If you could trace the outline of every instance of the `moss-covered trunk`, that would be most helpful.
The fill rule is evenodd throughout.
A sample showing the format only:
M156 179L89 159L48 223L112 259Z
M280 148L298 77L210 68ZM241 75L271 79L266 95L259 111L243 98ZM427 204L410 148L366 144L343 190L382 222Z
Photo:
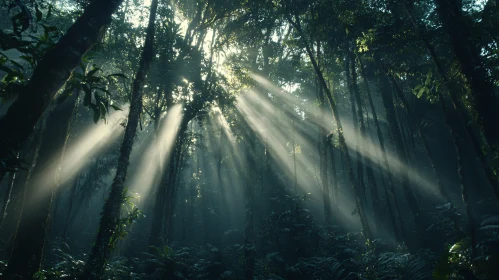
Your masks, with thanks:
M145 43L143 48L138 70L133 82L129 115L122 144L120 150L120 154L118 160L116 173L111 187L111 191L103 209L98 234L93 248L80 279L100 279L104 270L106 261L109 257L113 245L112 240L115 240L117 227L120 222L121 216L121 206L123 201L124 185L126 179L130 156L142 109L142 98L144 85L153 59L154 50L153 46L155 33L155 21L158 4L158 0L153 0L151 4L149 21L146 33Z

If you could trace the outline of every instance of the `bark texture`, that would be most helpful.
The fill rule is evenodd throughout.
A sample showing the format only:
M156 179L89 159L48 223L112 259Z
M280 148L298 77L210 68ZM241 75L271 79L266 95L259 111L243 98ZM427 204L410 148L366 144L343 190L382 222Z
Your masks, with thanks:
M106 262L110 255L112 247L112 240L115 236L116 230L121 217L121 207L123 199L124 185L126 179L130 156L142 109L142 98L144 85L153 57L154 52L153 47L155 32L155 21L158 4L158 0L153 0L151 4L150 14L145 41L138 69L132 87L132 94L129 114L124 136L117 165L117 170L111 187L111 191L109 197L104 206L96 241L85 267L84 271L80 279L91 280L96 279L100 279L103 273Z
M478 123L481 128L488 143L492 148L494 152L498 152L499 148L499 133L498 124L499 114L497 108L499 108L499 100L494 91L494 86L483 63L480 53L480 48L474 44L473 36L471 26L471 20L463 14L461 5L456 0L434 0L437 4L437 10L442 21L444 27L449 35L452 47L457 59L460 64L462 73L464 74L471 89L472 98L476 111Z
M2 169L15 167L17 161L15 156L21 145L32 132L33 128L54 98L57 92L66 82L74 69L80 62L85 53L91 49L105 31L107 26L111 23L112 15L118 8L123 0L103 0L91 2L84 12L68 30L58 43L46 53L35 69L32 76L27 84L21 91L17 99L10 107L6 115L0 119L0 161L7 164L0 164L0 174L6 170Z
M42 257L51 210L54 193L58 185L57 172L60 162L62 159L67 138L70 126L70 121L77 103L78 95L74 93L71 97L67 98L55 107L46 120L45 130L43 131L42 142L38 154L36 164L31 172L31 179L27 182L26 197L23 211L13 249L13 253L8 266L6 275L19 275L26 279L30 279L40 268Z

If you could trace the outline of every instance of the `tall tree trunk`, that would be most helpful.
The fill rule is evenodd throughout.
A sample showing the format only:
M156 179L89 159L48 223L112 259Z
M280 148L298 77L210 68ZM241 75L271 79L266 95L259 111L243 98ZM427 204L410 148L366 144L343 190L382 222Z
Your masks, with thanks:
M378 189L371 163L369 165L367 158L370 156L367 154L371 152L369 148L364 147L363 149L362 147L363 153L359 159L362 160L361 164L358 168L360 173L362 165L365 167L367 180L369 186L369 190L372 196L373 200L372 200L374 212L374 226L376 227L380 212L379 207L379 198ZM355 58L352 52L350 55L351 62L352 84L352 90L357 108L357 113L360 127L360 131L361 139L367 139L366 125L366 121L364 119L363 110L362 112L363 105L359 89L357 85L357 71L355 65Z
M1 225L7 213L6 211L9 204L10 198L11 200L12 191L14 184L16 173L14 172L10 172L8 178L8 179L5 185L5 191L2 202L0 212L0 225Z
M412 238L408 236L404 236L406 240L413 240L412 244L406 244L415 248L416 248L421 240L422 235L425 231L423 214L421 210L418 202L409 184L408 165L408 158L404 146L404 144L398 122L395 113L395 109L393 101L392 90L388 84L388 77L381 77L381 84L383 85L381 89L381 94L386 113L391 136L394 145L401 163L406 165L401 171L402 188L410 210L412 213L412 218L416 227L416 238ZM386 75L385 71L382 72Z
M169 226L173 216L173 204L176 176L177 162L180 158L179 149L179 145L183 144L184 134L187 128L187 124L184 119L177 135L173 149L167 164L165 165L162 177L156 193L156 197L153 208L151 230L149 236L149 246L154 247L158 247L162 245L162 236L167 237L170 230Z
M335 150L334 145L329 145L327 146L329 151L331 163L331 181L332 181L331 185L333 186L332 192L333 202L335 209L338 210L339 208L339 202L340 200L338 199L339 193L339 182L337 168L336 169ZM328 143L333 143L332 138L331 140L332 134L330 137L329 134L327 138Z
M177 183L179 167L182 160L182 149L185 138L184 133L188 126L185 127L179 136L174 155L172 165L170 172L167 189L166 211L165 213L164 220L165 230L164 234L166 242L172 242L175 211L177 199L177 192L178 188Z
M401 219L400 209L398 199L396 195L394 186L393 182L393 178L386 153L385 143L383 135L377 114L372 97L371 91L369 85L363 64L360 58L359 59L361 73L363 77L364 85L366 89L368 100L376 130L380 147L384 167L387 177L387 182L388 186L385 186L386 197L388 201L388 212L393 228L394 233L397 240L401 240L401 233L397 225L396 221ZM400 226L403 230L403 225L401 222ZM394 206L390 203L393 202Z
M132 85L132 92L129 115L122 144L120 150L120 154L118 160L116 173L111 187L111 191L103 209L96 241L80 279L100 279L103 273L106 261L109 257L113 244L110 244L112 240L116 241L117 227L121 217L121 206L123 201L124 189L124 184L126 179L130 156L142 109L142 98L144 85L154 54L155 21L158 4L158 0L153 0L151 4L149 20L144 44L138 70Z
M80 180L80 176L76 176L78 177L74 179L73 185L72 183L71 187L68 202L67 210L63 229L62 234L62 239L67 241L69 230L72 224L71 219L73 211L73 206L75 205L76 201L77 191L79 187Z
M351 70L355 67L353 62L348 54L349 50L346 50L347 54L345 57L345 69L347 85L350 95L351 110L354 136L357 138L352 140L355 141L355 154L357 166L357 177L361 192L361 199L365 205L367 203L366 196L366 188L364 182L363 155L360 150L359 144L360 140L360 134L359 123L360 119L357 111L356 110L356 104L354 95L355 87L356 80L352 81L352 74ZM360 114L362 114L361 108L358 108Z
M84 54L95 44L111 22L112 16L123 0L103 0L91 2L82 14L53 48L48 51L36 67L28 83L21 91L15 102L10 106L6 115L0 119L0 161L5 161L9 164L17 160L12 157L32 132L33 128L49 105L60 88L65 84L74 68L79 64ZM5 171L2 167L0 173L0 182Z
M245 227L244 232L245 236L244 255L244 280L253 280L255 269L255 243L254 220L254 183L253 178L256 178L255 164L256 150L256 136L250 137L247 157L249 168L246 170L244 188L246 202L245 203Z
M40 269L51 210L54 193L59 183L57 177L60 163L63 157L71 122L78 98L78 94L73 94L61 103L56 105L54 109L48 116L42 138L42 142L39 150L36 164L33 168L31 178L28 182L25 203L14 245L12 258L10 259L6 274L9 275L19 275L26 279L30 278Z
M403 105L406 109L408 113L410 119L413 120L419 137L423 146L426 156L429 162L435 177L438 190L439 193L445 200L448 204L449 202L452 207L454 206L450 198L449 194L445 188L442 182L440 174L437 169L435 163L434 156L430 148L430 146L424 134L422 129L421 124L417 119L415 114L404 95L401 88L400 88L392 75L390 75L390 79L391 79L396 88L395 92L400 100L401 100ZM454 215L452 220L454 224L454 228L457 234L461 234L458 217ZM448 113L444 111L444 115ZM457 148L456 152L460 150ZM459 157L460 160L460 154Z
M467 185L465 181L465 175L463 167L461 147L459 141L459 136L456 130L456 118L459 119L459 116L453 116L448 110L442 95L439 95L439 102L443 111L444 115L445 121L447 128L451 134L456 154L457 164L457 171L461 193L462 200L465 207L466 214L468 219L468 231L470 236L471 242L471 254L472 258L476 256L476 241L475 222L472 210L469 201Z
M339 142L345 164L345 168L347 169L349 181L354 190L356 205L359 214L363 232L366 238L370 240L372 237L372 233L368 221L364 206L361 200L361 195L362 193L359 186L355 180L354 172L353 172L350 154L343 134L343 131L341 122L334 98L316 61L313 53L302 29L298 17L296 17L294 21L288 13L287 16L288 21L297 31L300 35L305 46L306 51L312 63L314 69L324 90L334 117L336 123Z
M481 51L473 39L471 24L471 19L464 15L461 7L456 0L434 0L437 4L437 11L442 21L443 25L450 37L451 44L456 57L460 64L462 72L471 88L472 100L474 104L477 116L478 123L488 143L495 153L499 152L499 129L497 129L499 116L499 101L494 90L494 86L488 75L480 54Z
M6 251L1 253L0 258L9 260L11 256L13 247L25 201L25 195L29 179L34 166L36 165L36 161L41 142L41 132L45 121L44 119L38 124L34 132L23 145L19 155L29 163L29 169L24 171L17 172L15 178L10 198L7 205L4 215L5 216L0 224L0 247Z
M325 223L326 225L330 225L332 223L331 216L331 206L329 186L328 171L328 149L329 144L327 136L329 134L325 128L325 124L320 124L319 127L318 144L319 152L320 177L322 185L322 189L323 207ZM320 114L320 121L323 122L326 120L325 103L325 99L324 92L322 87L319 83L318 94ZM319 64L320 62L320 41L317 41L317 58Z
M406 3L406 9L408 16L432 59L439 74L444 81L447 88L454 108L459 118L463 124L467 133L470 138L472 145L474 151L481 164L486 176L486 178L492 188L497 201L499 202L499 190L498 173L487 160L487 156L482 148L482 144L481 137L478 137L474 131L473 122L467 121L467 111L464 105L460 99L457 93L461 91L454 82L450 80L437 54L435 49L423 28L420 28L420 24L413 17L410 7Z

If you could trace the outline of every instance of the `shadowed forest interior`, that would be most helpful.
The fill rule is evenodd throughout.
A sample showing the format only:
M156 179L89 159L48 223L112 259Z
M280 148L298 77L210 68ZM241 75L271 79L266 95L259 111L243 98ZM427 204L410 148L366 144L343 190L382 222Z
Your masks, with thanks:
M356 279L499 279L499 0L28 0L0 0L0 279L131 279L319 280Z

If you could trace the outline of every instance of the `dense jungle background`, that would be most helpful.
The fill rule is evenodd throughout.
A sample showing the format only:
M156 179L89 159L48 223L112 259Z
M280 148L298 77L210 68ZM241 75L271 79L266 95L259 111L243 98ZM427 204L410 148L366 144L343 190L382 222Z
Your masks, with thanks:
M276 279L416 279L499 279L499 0L0 0L0 279Z

